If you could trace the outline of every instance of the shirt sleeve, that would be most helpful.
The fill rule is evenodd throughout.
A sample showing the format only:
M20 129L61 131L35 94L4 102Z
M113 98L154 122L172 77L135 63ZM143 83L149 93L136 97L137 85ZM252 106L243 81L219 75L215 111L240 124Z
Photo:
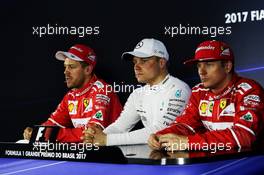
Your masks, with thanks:
M182 113L185 108L187 102L188 102L190 94L190 89L186 88L187 89L180 89L176 88L171 90L166 94L164 98L166 99L164 102L163 107L163 111L160 116L157 117L159 118L154 119L151 124L141 129L130 132L127 132L132 128L126 127L126 128L122 130L118 129L120 127L115 127L115 129L110 131L111 130L108 130L107 139L107 145L121 145L138 144L142 144L147 143L147 140L150 134L155 133L155 132L164 128L169 124L174 121L176 117ZM130 121L125 120L122 122L125 122L128 126L129 122L137 122L139 119ZM137 114L129 113L135 115ZM133 118L132 116L129 118ZM122 115L120 118L121 119Z
M117 119L117 118L122 110L122 106L117 95L112 92L110 92L100 89L99 89L93 93L92 101L93 105L92 103L93 106L91 111L85 114L86 115L89 117L91 117L88 124L93 123L94 123L101 126L104 129Z
M135 125L140 119L138 115L137 114L135 106L137 96L136 98L136 94L137 95L134 91L129 97L126 103L125 104L124 108L117 120L106 128L104 129L104 133L108 134L109 133L121 133L126 132L132 129Z
M91 118L88 123L87 125L91 123L95 123L103 128L107 126L114 121L115 121L118 116L119 116L122 109L122 106L117 95L112 92L98 91L97 90L96 93L91 94L91 98L89 98L90 100L87 104L86 108L87 112L84 117ZM52 118L49 119L48 122L52 122L61 127L57 137L57 141L62 142L75 142L73 143L81 142L81 136L83 135L82 131L84 130L84 127L77 128L73 128L72 123L69 116L68 115L68 110L66 100L65 98L59 106L59 112L56 111L56 112L52 114ZM61 117L66 116L69 118L69 124L65 125L62 125L62 122L57 122L57 120L54 120L54 116L60 119ZM81 113L78 115L82 115ZM47 121L46 123L43 124L47 124Z
M199 117L198 104L199 99L192 95L189 103L183 115L177 118L175 122L169 127L160 131L156 134L162 134L171 133L188 136L190 150L197 150L201 149L205 146L212 145L221 145L225 147L232 148L236 147L243 148L250 147L256 139L258 135L263 128L264 105L263 100L264 102L263 92L262 88L257 86L246 92L239 90L237 92L237 96L239 96L235 102L236 112L234 118L234 123L232 127L227 129L210 131L205 129Z
M197 143L201 145L208 144L223 144L227 147L231 147L232 148L236 147L241 148L246 148L251 147L253 143L257 139L258 135L263 128L264 105L263 101L264 99L263 92L261 88L255 87L251 91L245 92L241 91L239 92L244 94L239 98L235 105L236 107L236 111L234 119L234 123L232 127L222 130L210 131L200 134L196 134L188 137L191 149L196 149Z
M104 128L106 127L115 120L119 116L122 109L122 106L117 95L113 93L112 92L107 94L99 91L97 93L93 94L93 102L89 102L92 107L91 111L85 114L87 117L91 117L87 125L94 123ZM82 127L80 128L62 128L59 133L57 139L60 142L81 142L81 136L83 135L82 131L85 129ZM89 108L88 106L87 109Z
M46 122L42 123L42 125L60 126L60 129L57 136L57 141L62 142L80 142L80 137L82 134L82 129L78 128L73 128L73 126L69 115L68 108L68 103L67 105L68 100L68 96L67 93L61 102L58 106L56 110L52 113L50 117Z
M195 95L196 94L192 93L189 101L184 111L183 111L182 115L178 116L174 122L168 127L164 129L157 132L156 134L162 134L173 133L181 135L185 135L194 134L197 132L195 131L200 131L203 126L199 116L198 105L198 100Z
M68 110L68 106L67 101L68 103L67 97L68 99L68 94L66 94L63 99L60 103L56 109L50 116L46 122L42 123L42 125L45 125L58 126L62 128L71 127L73 127L72 124L69 114Z

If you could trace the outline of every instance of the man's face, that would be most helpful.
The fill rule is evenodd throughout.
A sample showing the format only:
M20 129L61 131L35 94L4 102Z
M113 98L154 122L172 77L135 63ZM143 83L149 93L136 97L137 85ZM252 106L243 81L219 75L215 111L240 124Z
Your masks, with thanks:
M200 77L202 84L203 82L204 87L209 88L212 90L216 90L223 89L227 84L229 80L228 79L228 72L229 72L221 62L222 61L212 61L210 62L199 62L197 63L198 73Z
M153 84L156 80L158 76L159 76L161 72L160 59L156 57L152 57L144 58L134 57L133 59L135 76L136 76L138 82L143 83Z
M64 66L65 68L64 72L67 86L69 88L82 88L85 83L85 68L82 67L80 63L80 62L66 58L64 62Z

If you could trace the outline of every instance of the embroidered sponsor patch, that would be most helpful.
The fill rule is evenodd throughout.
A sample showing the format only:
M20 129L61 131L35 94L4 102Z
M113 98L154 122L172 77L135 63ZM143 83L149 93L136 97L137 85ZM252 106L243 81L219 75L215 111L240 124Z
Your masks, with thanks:
M68 110L70 115L74 115L78 113L77 112L78 101L73 101L69 100L68 103Z
M244 97L244 102L251 100L251 101L260 102L260 97L257 95L249 95Z
M83 101L85 109L84 112L88 112L92 111L93 105L93 103L92 99L84 99Z
M98 81L97 81L93 84L96 85L99 89L104 88L104 84L102 82Z
M222 110L226 107L227 103L227 99L224 98L220 100L220 102L219 106Z
M221 55L225 55L230 56L230 50L231 49L228 48L224 49L221 53Z
M89 103L89 99L85 98L83 100L84 109L85 108L87 107Z
M74 127L77 128L84 128L87 124L89 120L89 118L72 118L71 120L73 124Z
M258 108L250 107L240 106L240 110L243 111L248 110L252 110L256 111L257 109Z
M211 118L212 115L214 103L214 101L209 101L208 106L207 112L207 116L210 116Z
M177 102L186 103L186 101L182 99L169 99L170 102Z
M110 98L106 95L100 94L96 94L96 101L106 101L108 104L110 102Z
M229 128L231 128L233 126L233 122L214 122L202 120L202 122L205 127L206 128L211 131L212 130L223 130Z
M167 110L168 113L174 113L172 114L177 115L181 113L181 111L175 108L168 107Z
M207 116L208 104L209 101L203 100L201 100L200 103L199 108L199 112L201 116Z
M100 110L97 112L96 113L92 118L96 118L95 119L103 121L103 114L101 110Z
M249 112L246 113L246 114L240 117L240 119L242 119L246 121L253 122L253 117L251 113Z
M235 116L235 110L234 103L230 103L224 110L223 109L219 116L233 116L231 117Z
M181 96L182 90L177 90L175 93L175 97L178 98L182 97Z
M106 106L96 105L95 106L96 111L97 110L102 109L106 109Z
M164 117L163 115L163 119L171 121L171 122L175 120L175 117L170 117L165 115Z
M242 90L247 91L251 89L253 87L251 86L247 83L244 82L240 84L239 83L238 87L244 89Z
M245 96L243 100L245 106L255 107L259 106L260 101L260 97L257 95L247 95L249 96Z

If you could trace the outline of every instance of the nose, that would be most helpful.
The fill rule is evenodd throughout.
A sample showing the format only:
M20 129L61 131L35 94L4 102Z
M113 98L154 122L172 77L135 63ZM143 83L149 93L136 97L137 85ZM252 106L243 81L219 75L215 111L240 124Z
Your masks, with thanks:
M134 70L139 70L140 68L139 62L136 62L134 65Z
M66 67L65 66L64 73L66 76L69 72L68 68Z

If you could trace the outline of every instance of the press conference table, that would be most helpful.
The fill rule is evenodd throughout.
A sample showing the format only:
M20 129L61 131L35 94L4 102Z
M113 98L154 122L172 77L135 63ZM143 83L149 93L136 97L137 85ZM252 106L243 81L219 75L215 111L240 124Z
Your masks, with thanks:
M82 161L59 159L48 160L44 158L39 159L34 157L30 158L15 156L3 156L3 149L1 150L0 167L0 175L8 175L10 174L25 175L23 174L32 175L53 174L58 175L62 174L66 175L75 174L81 175L86 174L99 175L112 174L117 175L122 174L126 174L130 175L135 174L149 174L153 175L164 174L186 174L184 175L194 174L263 174L264 170L264 155L262 151L258 152L245 151L226 153L191 152L176 152L173 154L169 154L162 152L150 150L147 145L137 145L133 146L113 147L105 148L95 154L89 152L87 156L92 157L98 155L94 162L88 159ZM12 149L17 148L22 150L26 147L18 144L14 145L1 145L1 148L7 149L11 148Z

